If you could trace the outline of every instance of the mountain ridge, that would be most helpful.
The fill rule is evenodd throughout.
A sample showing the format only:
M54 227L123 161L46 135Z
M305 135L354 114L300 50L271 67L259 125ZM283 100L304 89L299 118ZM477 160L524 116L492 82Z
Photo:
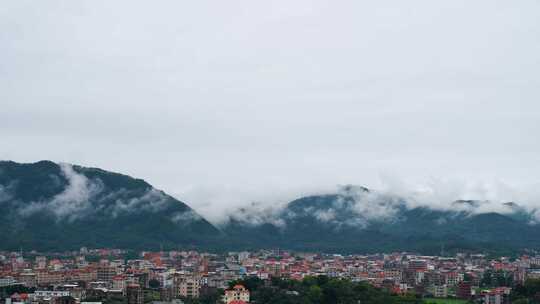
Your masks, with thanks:
M66 164L57 164L48 160L29 164L20 164L13 162L0 162L0 189L2 193L2 206L9 212L3 212L0 216L0 231L5 235L10 235L1 243L4 248L15 248L20 247L53 249L65 247L90 246L140 248L165 246L206 246L220 233L216 228L184 203L153 187L142 179L135 179L128 176L99 169Z
M0 231L4 238L0 249L16 249L21 247L41 250L72 249L79 247L110 247L131 249L182 248L202 248L212 250L231 250L281 248L306 251L352 252L411 251L435 253L443 246L448 250L509 251L540 248L539 225L532 221L533 215L516 202L502 203L510 211L505 214L490 212L476 213L485 201L462 200L452 203L453 209L440 210L421 206L410 206L404 198L379 193L364 187L348 185L333 193L300 197L288 203L284 208L268 214L253 214L247 209L241 209L225 224L216 227L188 205L155 188L144 180L101 169L43 161L22 164L11 161L0 161L0 205L5 212L0 213Z

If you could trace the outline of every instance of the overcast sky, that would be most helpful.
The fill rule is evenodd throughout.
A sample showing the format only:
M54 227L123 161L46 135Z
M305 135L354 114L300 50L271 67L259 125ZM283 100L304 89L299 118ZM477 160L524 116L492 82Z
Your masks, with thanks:
M303 193L329 191L339 184L356 184L374 188L453 184L450 191L454 196L476 195L489 198L492 185L538 185L540 178L540 2L536 0L504 1L491 0L413 1L392 0L372 1L252 1L34 1L12 0L0 4L0 158L29 163L43 159L98 167L142 178L188 203L203 213L251 201L282 201Z

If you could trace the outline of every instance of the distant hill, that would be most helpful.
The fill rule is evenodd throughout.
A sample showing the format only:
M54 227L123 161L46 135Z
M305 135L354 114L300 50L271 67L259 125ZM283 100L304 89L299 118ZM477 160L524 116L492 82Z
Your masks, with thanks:
M485 202L469 200L457 201L443 211L422 207L412 207L402 198L380 194L363 187L345 187L336 193L303 197L288 203L285 207L266 214L255 214L247 209L237 210L227 223L217 228L188 206L145 182L128 176L99 169L42 161L30 165L0 160L0 249L55 250L77 249L83 246L96 248L105 247L154 250L160 248L196 248L206 250L236 250L270 248L278 248L308 251L347 252L418 251L426 254L466 250L475 251L507 252L527 248L540 249L540 228L528 211L515 202L503 204L505 213L483 213L478 211Z
M401 250L416 251L432 254L465 250L475 251L484 250L492 252L510 252L517 249L532 248L540 248L540 226L531 222L531 215L514 203L507 203L509 213L478 213L474 210L483 202L473 201L456 201L452 207L445 210L435 210L424 207L409 208L403 199L375 194L364 187L347 187L338 194L308 196L292 201L268 222L260 225L253 225L233 217L224 230L234 239L243 241L242 245L250 247L269 246L306 250L344 252L375 252Z
M216 228L185 204L154 188L143 180L99 169L57 164L49 161L42 161L31 164L21 164L3 160L0 164L0 233L3 237L0 243L0 249L28 249L49 250L76 249L83 246L145 249L158 248L162 245L171 248L182 246L211 246L221 233Z

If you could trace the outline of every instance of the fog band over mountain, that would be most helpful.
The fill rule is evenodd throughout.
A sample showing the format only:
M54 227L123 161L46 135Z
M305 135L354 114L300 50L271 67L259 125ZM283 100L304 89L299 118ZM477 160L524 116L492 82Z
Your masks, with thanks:
M149 187L143 191L122 188L113 190L107 189L100 178L88 178L84 173L76 172L71 164L60 163L60 175L49 174L49 182L64 189L52 197L29 202L16 210L20 216L26 217L36 214L50 214L55 217L57 221L65 220L69 222L97 215L115 218L122 214L145 212L155 213L166 210L172 205L171 198L153 187ZM184 212L176 212L170 215L170 220L175 223L182 223L201 220L200 216L191 210ZM17 179L8 186L0 186L0 202L12 199L13 188L17 186ZM65 187L63 179L65 179Z
M363 187L357 186L331 186L292 191L283 187L250 190L244 189L238 191L234 188L202 189L191 189L176 196L188 202L200 213L212 222L219 225L227 223L231 218L256 225L266 223L282 225L281 212L292 200L307 196L326 194L340 194L354 198L355 204L351 211L364 218L390 220L395 216L397 206L403 202L407 208L425 207L433 210L450 211L461 211L473 214L494 212L504 214L515 212L517 207L521 208L540 220L540 213L536 213L540 207L540 184L513 185L500 181L469 181L454 179L433 178L420 182L413 182L409 180L386 175L381 177L377 188L369 188L369 192L362 191ZM326 211L319 211L314 215L322 221L333 221L333 209ZM336 199L335 204L339 207L340 201ZM358 224L363 225L360 220Z
M365 227L370 220L383 221L393 221L403 207L410 209L420 207L443 211L462 211L472 215L492 212L506 214L521 211L528 213L533 221L540 220L540 187L534 184L528 185L510 185L501 181L486 182L474 181L462 181L455 179L437 179L433 178L421 183L385 175L379 177L378 188L366 188L355 185L347 185L305 188L297 187L296 192L292 183L281 187L267 185L258 189L254 187L241 189L230 187L211 189L191 189L176 195L180 199L189 203L198 213L191 211L172 214L170 219L177 224L193 220L200 220L202 216L218 226L224 225L233 220L252 225L272 224L279 227L285 225L285 219L293 219L297 215L287 209L289 203L300 198L321 195L337 194L336 199L330 200L326 209L307 207L303 212L310 213L321 222L350 226ZM29 203L17 210L21 216L28 216L40 212L50 212L59 220L73 221L101 212L114 218L120 214L145 211L156 212L164 210L171 202L164 193L152 187L142 192L134 192L128 189L118 189L109 192L99 178L90 178L74 170L72 165L60 163L61 175L49 175L51 183L61 185L62 179L66 179L66 186L62 191L51 198ZM18 185L16 180L6 185L0 185L0 202L12 199L13 189ZM345 209L353 215L344 222L337 214ZM107 206L99 202L114 202Z

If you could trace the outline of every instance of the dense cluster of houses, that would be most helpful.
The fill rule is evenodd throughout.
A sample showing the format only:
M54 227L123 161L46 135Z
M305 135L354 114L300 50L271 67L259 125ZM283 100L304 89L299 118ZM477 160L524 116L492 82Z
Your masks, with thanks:
M431 297L472 299L485 304L507 303L513 285L521 283L528 278L540 278L540 257L523 256L512 260L507 258L487 259L484 255L460 254L451 257L433 256L423 256L405 253L361 255L318 254L314 253L294 253L283 251L231 252L223 254L216 254L192 251L143 252L133 258L126 258L126 251L111 249L90 250L83 247L80 251L49 254L10 252L0 252L0 287L13 286L24 286L33 292L4 295L3 303L11 304L53 303L57 304L88 303L114 298L127 298L129 304L143 304L145 290L150 289L159 293L159 303L178 303L186 298L195 298L226 288L222 301L228 304L249 303L249 291L242 286L229 287L230 282L248 276L255 276L264 280L274 277L300 280L307 276L317 276L322 275L359 281L364 281L393 293L404 293L413 292Z

